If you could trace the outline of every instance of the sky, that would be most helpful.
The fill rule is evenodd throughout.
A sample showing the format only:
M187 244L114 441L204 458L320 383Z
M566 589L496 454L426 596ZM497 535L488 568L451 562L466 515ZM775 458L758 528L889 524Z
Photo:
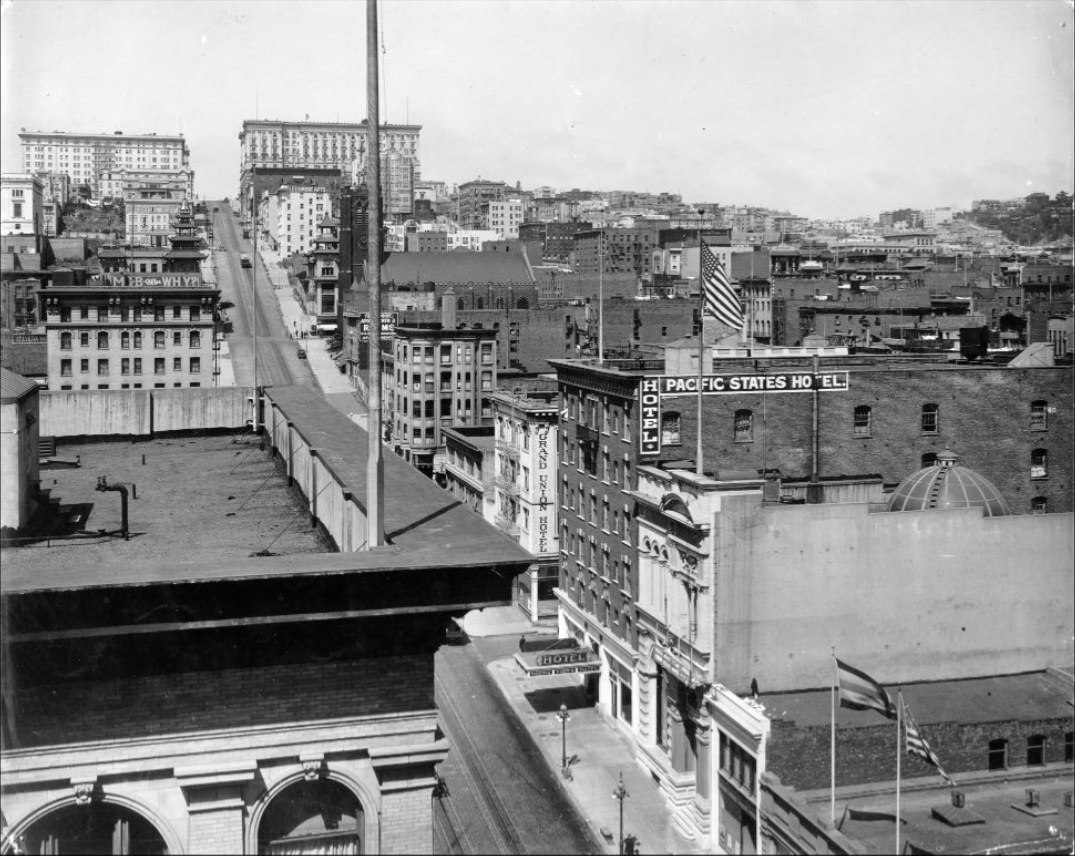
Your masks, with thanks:
M1069 0L490 0L380 0L382 121L419 123L422 178L458 183L481 177L524 186L681 193L683 201L764 206L814 218L851 218L901 208L968 207L973 199L1075 191L1075 15ZM209 200L237 194L240 132L245 118L360 122L366 115L366 3L359 0L185 0L0 0L0 158L5 172L21 171L19 130L185 134L198 195Z

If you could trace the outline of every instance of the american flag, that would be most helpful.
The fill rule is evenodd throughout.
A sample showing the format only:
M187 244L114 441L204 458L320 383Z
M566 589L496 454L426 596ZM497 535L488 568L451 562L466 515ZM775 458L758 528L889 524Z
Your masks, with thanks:
M934 766L940 775L949 785L954 787L956 783L951 779L943 768L937 756L921 734L919 728L908 707L901 695L900 700L902 707L902 718L905 730L906 740L906 750L908 754L918 756Z
M744 325L744 317L739 300L727 277L723 267L703 240L701 246L702 297L702 315L713 317L729 327L740 330Z

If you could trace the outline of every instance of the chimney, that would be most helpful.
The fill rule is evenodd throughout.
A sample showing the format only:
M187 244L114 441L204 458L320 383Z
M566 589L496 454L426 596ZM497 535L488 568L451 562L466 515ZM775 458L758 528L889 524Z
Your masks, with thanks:
M952 805L957 808L961 808L965 807L965 793L959 790L952 790L951 795Z
M445 330L455 330L457 327L457 321L456 314L457 308L455 292L450 285L442 294L442 325Z

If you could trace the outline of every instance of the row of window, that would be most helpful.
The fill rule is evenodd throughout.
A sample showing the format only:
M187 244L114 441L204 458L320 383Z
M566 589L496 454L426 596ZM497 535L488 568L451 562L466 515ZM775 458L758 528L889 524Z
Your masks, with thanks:
M414 345L410 347L405 343L401 343L397 350L397 358L402 362L408 362L410 357L414 363L432 365L435 361L436 348L432 346ZM474 347L470 345L455 344L455 363L470 364L474 358ZM440 349L440 364L449 365L453 364L452 351L452 345L441 345ZM480 360L482 364L491 365L493 361L492 344L480 346ZM397 369L397 381L400 374Z
M748 409L735 410L733 422L733 441L738 442L752 442L754 438L753 431L753 412ZM663 445L681 443L681 420L680 413L675 411L665 411L662 415L661 429ZM853 434L857 437L872 437L872 407L865 405L856 406L853 413ZM922 405L921 414L921 433L926 434L939 434L939 406L931 403ZM1047 431L1047 420L1048 406L1045 400L1031 402L1029 418L1029 429L1035 431Z
M143 389L143 383L122 383L118 388L123 390L132 389ZM107 390L111 388L111 385L107 383L99 383L96 388L99 390ZM153 384L153 388L160 389L166 388L167 384L163 382L158 382ZM67 384L61 385L60 389L64 391L73 391L73 385ZM202 383L193 381L186 385L190 388L199 388ZM91 388L89 384L80 384L80 390L88 390ZM185 385L180 382L174 382L172 387L181 388Z
M132 332L124 331L119 336L121 349L141 349L143 345L143 333L139 331ZM111 340L109 332L99 331L96 337L96 349L101 350L109 349ZM158 349L165 349L167 340L167 335L165 331L153 331L153 348ZM60 335L60 350L73 350L73 336L71 332L63 331ZM193 349L201 348L201 331L190 331L188 338L189 347ZM79 347L84 348L90 348L90 333L86 331L79 334ZM181 347L183 343L183 331L172 331L172 345Z
M598 397L591 395L587 396L568 393L566 397L566 416L581 423L586 427L610 436L620 435L624 441L631 441L631 410L629 404L624 403L622 407L604 403Z
M988 770L999 770L1008 769L1011 764L1011 760L1009 756L1009 740L1002 738L989 741L988 747ZM1026 743L1026 765L1031 766L1044 765L1046 761L1046 754L1047 738L1042 734L1027 736ZM1064 733L1064 763L1071 763L1075 758L1075 738L1072 731Z
M121 304L117 306L97 305L95 317L98 322L107 322L118 313L121 322L141 322L144 314L147 321L151 312L153 321L176 320L187 320L200 323L202 315L202 307L198 305L189 305L177 304L170 307L161 305L149 307ZM60 308L60 322L70 322L77 313L78 320L90 320L91 308L88 304L75 307L66 306Z
M138 375L142 374L143 358L121 358L120 363L120 374L125 375L133 374ZM73 377L73 360L64 358L61 362L61 377ZM188 371L193 375L201 372L201 357L190 357L188 363ZM109 359L98 359L97 364L97 375L109 375L111 370ZM153 373L159 375L166 374L166 358L154 358ZM172 372L183 372L183 357L174 357L172 361ZM88 374L90 370L90 359L80 359L79 364L79 370L81 374Z

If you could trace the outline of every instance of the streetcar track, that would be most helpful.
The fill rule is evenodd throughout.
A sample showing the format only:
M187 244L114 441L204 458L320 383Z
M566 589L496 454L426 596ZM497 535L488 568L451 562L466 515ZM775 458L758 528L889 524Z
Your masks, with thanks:
M473 763L480 775L472 778L478 790L483 796L489 812L495 813L497 825L491 828L499 837L505 839L504 843L509 848L506 852L524 854L528 852L503 803L489 783L488 771L481 759L481 754L467 731L457 707L446 690L446 686L441 676L436 674L435 680L441 686L443 701L441 708L454 719L458 727L458 737L461 743L465 742L470 751L468 755L460 753L463 768L469 763ZM480 808L483 801L478 800Z

